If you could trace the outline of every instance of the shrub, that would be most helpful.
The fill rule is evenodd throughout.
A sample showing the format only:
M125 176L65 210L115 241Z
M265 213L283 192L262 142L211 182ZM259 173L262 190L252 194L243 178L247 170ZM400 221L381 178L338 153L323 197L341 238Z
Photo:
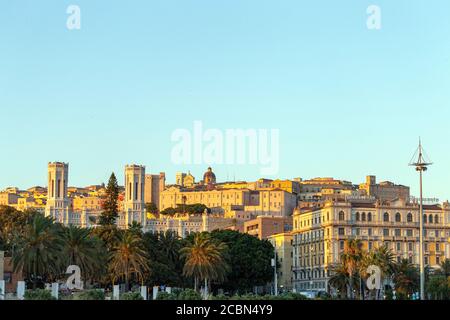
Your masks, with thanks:
M173 293L162 292L158 292L156 300L177 300L177 294Z
M181 300L202 300L202 298L200 294L194 290L192 289L187 289L185 290L180 292L178 296L178 299Z
M219 294L217 295L212 297L212 300L229 300L229 297L223 294Z
M73 300L105 300L105 295L103 291L102 290L98 290L94 289L92 290L87 290L73 295Z
M50 291L49 290L41 289L38 289L34 290L26 290L24 297L25 300L56 300L55 297L52 296Z
M143 300L143 298L139 292L128 292L121 295L120 300Z

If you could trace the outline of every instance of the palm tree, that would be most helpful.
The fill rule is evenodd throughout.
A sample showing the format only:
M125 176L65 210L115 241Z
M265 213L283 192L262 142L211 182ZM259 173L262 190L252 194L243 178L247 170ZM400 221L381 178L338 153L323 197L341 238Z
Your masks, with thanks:
M412 264L407 259L403 259L395 265L395 270L393 279L395 285L395 289L397 293L397 297L401 299L405 299L411 294L417 291L419 287L419 273L417 267Z
M361 288L360 265L363 260L363 256L362 243L357 239L351 239L347 241L347 245L345 248L344 252L341 256L341 260L343 265L347 271L349 279L350 298L353 299L354 297L354 287L355 277L359 280Z
M54 224L52 219L41 214L35 214L31 219L30 223L24 227L23 233L15 239L12 251L13 255L14 272L22 271L29 280L33 282L33 287L36 288L39 281L42 281L49 278L56 278L60 273L62 244L59 225Z
M394 255L391 250L385 245L374 249L366 254L363 260L362 265L362 269L360 272L364 279L368 278L366 270L371 265L375 265L379 267L381 272L381 277L380 282L383 283L385 279L389 278L393 275L395 267L394 259ZM376 296L378 300L380 291L380 289L378 290Z
M332 275L329 281L330 286L337 290L339 294L340 298L344 298L348 296L348 292L350 284L349 281L349 275L346 267L341 263L338 264L333 266L330 271Z
M450 259L446 259L442 261L440 265L440 270L439 268L436 272L436 274L445 276L446 278L450 277Z
M120 234L118 243L115 246L110 254L110 270L112 274L113 285L117 278L124 278L126 288L128 291L130 278L135 275L137 279L143 282L144 274L149 271L148 257L143 245L142 238L131 232L125 231Z
M205 280L205 286L208 287L211 281L223 282L230 268L225 259L225 253L227 249L226 244L213 241L208 233L196 233L192 242L183 248L181 250L181 257L185 259L185 264L183 270L183 275L194 278L194 287L197 292L199 281Z
M81 268L82 275L86 275L89 279L98 279L102 274L102 273L106 258L104 254L105 250L102 242L96 237L92 235L89 229L71 226L63 228L62 237L64 243L63 252L65 267L72 265L77 265Z

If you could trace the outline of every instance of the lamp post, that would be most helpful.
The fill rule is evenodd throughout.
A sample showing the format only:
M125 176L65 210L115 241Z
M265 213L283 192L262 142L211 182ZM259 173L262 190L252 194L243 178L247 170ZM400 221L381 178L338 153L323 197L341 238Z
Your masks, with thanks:
M412 160L409 165L414 166L419 173L420 177L420 193L419 216L419 249L420 271L420 299L425 301L425 278L424 255L424 244L423 215L423 172L427 170L432 163L425 160L424 155L424 151L422 147L421 141L419 138L419 146L416 152L413 156Z

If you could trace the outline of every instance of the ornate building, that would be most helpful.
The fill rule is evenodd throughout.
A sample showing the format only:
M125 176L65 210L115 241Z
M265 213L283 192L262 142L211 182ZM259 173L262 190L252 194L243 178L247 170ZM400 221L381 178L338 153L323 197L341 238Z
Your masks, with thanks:
M59 162L54 162L52 163L48 163L48 188L47 201L45 211L45 215L53 218L57 222L68 224L71 222L69 210L69 200L67 196L68 174L69 166L67 163Z
M294 213L293 242L294 249L293 274L294 287L298 291L310 290L315 291L329 291L328 281L331 275L331 266L340 262L340 257L346 246L346 240L354 238L361 240L364 249L368 250L385 245L392 250L396 260L406 259L415 264L419 264L419 207L415 204L400 200L391 202L354 200L356 201L330 201L320 208L303 211L298 210ZM440 205L424 205L425 237L425 264L431 267L436 267L445 259L450 259L450 207L448 203Z
M119 218L119 226L125 228L133 222L135 221L139 223L144 227L146 223L146 214L144 197L145 193L145 167L140 165L126 165L125 170L125 196L123 205L124 207L124 216Z

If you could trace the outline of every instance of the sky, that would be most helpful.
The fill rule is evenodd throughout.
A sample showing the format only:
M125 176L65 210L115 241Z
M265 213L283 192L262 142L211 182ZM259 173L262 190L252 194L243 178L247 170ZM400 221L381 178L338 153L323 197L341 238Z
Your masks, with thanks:
M411 186L412 194L418 195L418 175L408 164L421 136L426 151L434 163L425 176L424 196L450 200L450 151L448 147L450 106L450 2L446 0L422 1L348 0L344 1L254 0L138 0L132 1L76 0L9 1L1 0L0 5L0 189L10 186L25 188L46 183L46 169L48 161L62 161L70 164L69 185L81 186L106 182L113 170L122 182L125 163L145 164L147 173L166 172L168 182L174 182L176 171L190 171L199 180L209 164L177 164L170 158L174 145L170 135L177 129L193 130L194 121L201 121L205 129L279 129L279 172L270 178L311 178L325 176L362 183L367 175L376 175L378 179ZM254 180L261 177L260 165L248 164L212 164L218 180ZM367 7L377 5L381 11L381 30L367 29ZM69 15L66 11L70 4L80 7L80 29L69 30L66 25Z

